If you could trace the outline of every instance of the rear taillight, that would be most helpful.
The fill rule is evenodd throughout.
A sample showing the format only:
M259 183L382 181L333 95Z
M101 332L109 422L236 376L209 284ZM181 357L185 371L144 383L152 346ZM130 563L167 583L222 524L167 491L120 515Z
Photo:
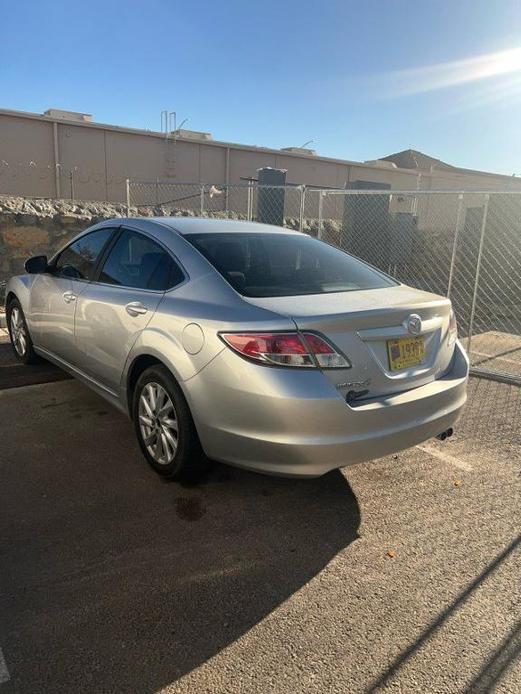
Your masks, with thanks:
M350 361L323 338L313 333L305 333L289 332L287 333L221 333L220 336L226 344L241 355L256 362L266 364L295 367L322 368L347 368L351 366Z
M313 333L302 333L304 341L308 347L309 351L313 356L320 368L347 368L351 367L350 361L343 355L336 351L331 344L321 337Z
M457 322L455 314L451 308L449 323L448 340L448 345L450 346L454 345L457 339L458 333Z

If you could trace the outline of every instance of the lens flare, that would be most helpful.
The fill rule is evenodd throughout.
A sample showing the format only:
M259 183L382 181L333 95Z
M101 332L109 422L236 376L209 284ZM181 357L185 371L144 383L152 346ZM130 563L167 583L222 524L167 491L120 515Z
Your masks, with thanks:
M379 79L385 80L386 87L385 91L394 96L423 93L496 77L516 73L521 73L521 47L465 59L391 72L386 75L380 75Z

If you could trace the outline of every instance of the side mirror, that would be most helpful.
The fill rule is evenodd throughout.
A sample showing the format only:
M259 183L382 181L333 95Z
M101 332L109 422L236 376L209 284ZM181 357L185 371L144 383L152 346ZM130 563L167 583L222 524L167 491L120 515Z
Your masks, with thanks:
M43 255L38 255L30 258L26 261L24 266L27 273L32 274L45 273L48 267L47 256Z

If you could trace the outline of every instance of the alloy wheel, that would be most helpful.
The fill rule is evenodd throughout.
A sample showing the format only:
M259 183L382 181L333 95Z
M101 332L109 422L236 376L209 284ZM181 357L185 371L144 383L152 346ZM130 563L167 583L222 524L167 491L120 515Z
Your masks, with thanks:
M140 431L145 445L149 454L158 464L167 465L173 461L178 445L178 422L176 412L172 400L163 386L155 382L149 382L142 389L139 401L138 414Z
M18 307L14 307L11 312L10 323L11 333L13 344L18 355L22 357L25 355L27 347L27 338L25 324L20 310Z

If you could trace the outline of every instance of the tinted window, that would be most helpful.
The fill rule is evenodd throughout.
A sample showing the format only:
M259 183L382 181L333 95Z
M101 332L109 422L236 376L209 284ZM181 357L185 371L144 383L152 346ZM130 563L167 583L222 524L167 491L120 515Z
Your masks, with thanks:
M73 279L91 279L94 268L100 254L111 235L114 230L110 228L105 228L100 230L92 232L80 238L65 249L59 256L55 264L55 270L57 274L63 277L69 277Z
M387 287L396 284L393 280L359 260L340 250L306 235L293 235L282 233L221 233L191 234L184 237L204 255L235 289L244 295L253 297L316 294Z
M147 237L139 233L128 230L124 230L109 254L103 266L99 279L102 282L129 287L157 290L165 290L180 283L184 278L183 273L170 256L157 244Z

